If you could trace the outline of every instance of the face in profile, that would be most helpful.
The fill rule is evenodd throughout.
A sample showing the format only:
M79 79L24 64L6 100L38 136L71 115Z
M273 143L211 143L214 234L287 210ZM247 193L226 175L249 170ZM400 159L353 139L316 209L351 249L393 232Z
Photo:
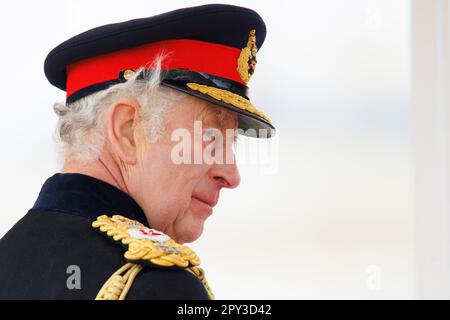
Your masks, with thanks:
M195 240L201 235L205 221L212 213L219 200L221 188L236 188L240 182L240 176L234 159L234 146L237 127L237 114L203 100L186 95L180 102L178 106L166 116L166 123L164 135L161 139L153 143L145 141L139 149L139 159L131 178L132 180L130 192L143 209L152 228L165 232L179 243L190 242Z

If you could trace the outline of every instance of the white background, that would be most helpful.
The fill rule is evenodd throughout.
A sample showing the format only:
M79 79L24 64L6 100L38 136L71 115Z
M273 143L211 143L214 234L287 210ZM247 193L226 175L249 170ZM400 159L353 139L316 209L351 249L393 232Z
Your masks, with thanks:
M243 164L241 169L242 183L238 189L225 191L214 214L207 223L203 237L192 245L200 256L215 296L222 299L383 298L415 298L410 125L409 1L353 0L279 1L221 1L253 8L266 20L268 32L265 44L259 52L256 72L250 84L252 101L268 114L279 129L278 150L275 160L279 169L271 175L261 174L261 167ZM152 15L187 6L204 4L208 1L49 1L0 1L0 87L2 91L0 109L0 166L2 173L0 187L0 237L32 206L45 179L59 170L52 140L56 119L51 107L55 100L64 101L64 93L48 84L43 73L43 60L52 48L73 35L99 25Z

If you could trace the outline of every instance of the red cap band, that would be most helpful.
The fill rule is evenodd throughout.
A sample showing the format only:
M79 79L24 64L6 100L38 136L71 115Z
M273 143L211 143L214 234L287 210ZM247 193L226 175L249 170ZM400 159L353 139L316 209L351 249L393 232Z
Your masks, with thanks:
M240 49L219 44L186 39L178 40L167 40L144 45L130 49L126 49L90 58L73 63L67 67L67 74L66 93L68 97L77 91L95 84L101 83L117 79L121 70L133 69L134 70L144 67L150 67L156 57L160 55L167 55L162 63L162 70L175 69L188 69L192 71L202 72L234 81L245 85L237 71L238 58L241 51Z

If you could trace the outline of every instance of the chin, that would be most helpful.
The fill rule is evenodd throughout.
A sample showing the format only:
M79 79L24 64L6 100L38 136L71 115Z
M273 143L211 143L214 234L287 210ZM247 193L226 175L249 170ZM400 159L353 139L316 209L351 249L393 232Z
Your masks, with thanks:
M203 232L203 223L200 224L196 224L192 226L183 228L184 229L180 231L176 238L176 241L181 244L185 243L189 243L199 239Z

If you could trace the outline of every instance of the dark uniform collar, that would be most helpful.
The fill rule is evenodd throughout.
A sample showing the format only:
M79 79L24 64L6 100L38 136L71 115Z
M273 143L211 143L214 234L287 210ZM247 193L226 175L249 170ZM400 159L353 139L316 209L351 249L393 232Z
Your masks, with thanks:
M91 220L95 220L99 216L103 214L112 215L119 214L130 219L136 220L148 226L148 223L144 212L131 196L121 190L110 184L90 176L74 173L57 173L51 177L45 182L33 207L31 210L43 210L57 212L61 212L81 216Z

